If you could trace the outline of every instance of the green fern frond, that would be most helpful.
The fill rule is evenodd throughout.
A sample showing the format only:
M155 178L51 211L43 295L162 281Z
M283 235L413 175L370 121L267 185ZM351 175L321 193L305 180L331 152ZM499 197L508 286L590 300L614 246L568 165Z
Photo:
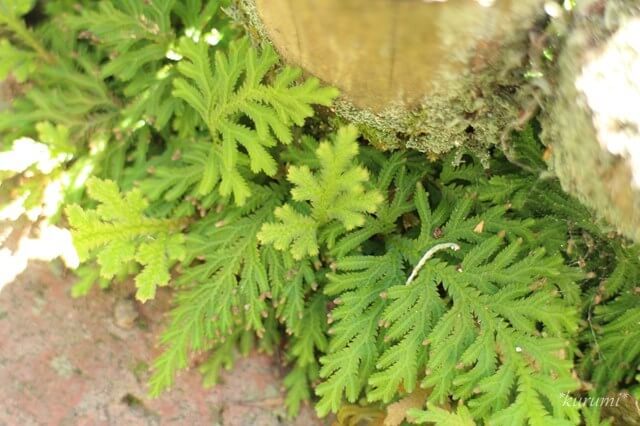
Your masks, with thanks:
M162 131L176 117L192 124L189 133L193 132L197 122L186 118L186 109L183 101L171 95L174 79L179 75L175 64L180 58L177 46L179 37L175 30L176 20L185 28L190 38L207 40L209 28L217 34L226 31L226 25L215 17L224 1L211 1L204 5L199 1L154 0L147 2L118 1L98 1L94 7L85 7L79 15L66 19L71 27L79 31L80 37L88 40L107 56L106 64L101 68L100 76L104 79L113 77L123 84L122 93L127 99L127 105L123 111L124 120L118 125L125 130L133 130L143 121Z
M202 141L192 141L187 144L182 144L179 148L169 149L161 156L155 157L146 163L148 174L139 183L139 187L151 202L155 211L182 217L196 214L201 215L216 202L220 201L220 195L214 192L201 196L197 193L197 188L203 176L209 151L209 144Z
M632 382L640 364L640 300L640 260L638 247L623 248L617 246L616 255L617 262L612 272L600 285L598 293L594 295L596 307L588 306L589 327L585 332L585 339L593 345L583 361L582 368L585 374L590 374L599 392L606 392L622 381Z
M362 167L353 164L358 152L357 140L358 134L355 127L349 126L339 130L333 143L327 142L321 143L316 151L320 166L318 172L312 172L308 166L294 167L289 168L288 179L294 186L291 192L293 201L305 203L309 210L309 214L300 213L289 203L275 210L275 215L279 222L264 225L259 235L260 240L266 244L273 244L276 249L290 251L295 259L317 255L320 247L319 234L322 227L332 222L341 224L346 231L364 225L366 214L374 213L384 197L376 190L368 190L365 185L370 177L368 171Z
M6 39L0 39L0 82L4 81L10 73L14 76L17 82L24 83L36 69L37 63L37 57L34 53L15 47Z
M390 401L397 393L401 386L409 393L414 392L420 374L427 362L427 352L426 348L428 332L442 316L446 310L446 306L438 295L437 287L438 283L434 276L423 270L417 279L417 283L410 285L395 285L386 290L385 297L390 302L379 319L386 328L384 341L396 343L377 358L376 369L383 370L373 374L368 381L372 388L368 393L368 398L373 401L377 400ZM407 317L407 312L411 312L410 318Z
M172 79L176 73L171 65L162 65L176 37L171 25L171 9L175 6L176 0L154 0L153 2L109 1L96 2L95 7L85 7L79 15L69 17L67 20L71 27L78 31L81 37L87 39L106 53L108 60L99 72L102 79L114 77L125 84L123 92L131 101L124 109L123 114L126 118L119 124L123 129L130 130L135 128L140 120L146 120L151 123L158 129L163 129L168 122L181 106L179 101L170 97Z
M278 198L271 197L256 211L245 216L236 217L232 211L225 214L212 213L202 221L201 226L193 229L187 238L187 257L183 263L190 266L181 277L179 283L180 289L176 295L176 306L171 313L171 321L160 341L167 347L154 364L154 373L150 383L150 394L158 395L172 384L176 371L186 367L188 354L192 351L206 350L212 344L222 344L239 329L238 323L262 336L265 331L264 318L268 314L267 295L271 288L267 268L263 262L264 254L258 246L257 233L262 223L271 217L274 204L278 202ZM270 258L270 266L275 262L282 262L281 258Z
M177 0L155 0L151 2L116 1L98 1L96 8L84 8L81 15L70 17L69 22L77 30L89 32L85 37L94 39L99 46L111 52L111 60L100 70L103 78L115 76L123 81L128 81L139 75L141 70L150 64L154 67L165 57L170 43L174 38L170 20L171 9Z
M248 334L242 330L237 330L234 334L209 348L210 354L205 362L198 366L198 370L202 375L202 382L204 387L211 387L218 383L220 378L220 373L224 370L230 370L235 363L237 352L236 348L241 345L243 338Z
M275 175L277 164L267 149L278 143L288 144L292 141L291 126L304 124L304 119L313 115L312 104L329 105L337 94L335 89L321 87L317 79L308 79L300 84L294 83L300 75L300 70L287 67L278 70L268 84L267 75L279 61L273 49L267 46L260 52L250 46L247 38L230 43L227 55L216 52L212 71L209 55L209 45L203 41L196 43L188 39L183 39L180 44L180 52L185 58L178 63L178 69L182 76L174 81L174 95L184 100L199 113L209 130L215 149L209 157L207 167L218 170L220 178L220 191L222 195L233 195L238 204L243 204L250 194L246 181L238 170L239 157L248 156L251 171L255 173L264 172L269 175ZM199 188L201 195L210 192L215 184L215 180L203 180ZM242 116L251 120L251 126L243 125ZM237 149L241 145L248 153L244 154Z
M276 355L287 364L285 405L290 416L296 415L304 402L314 400L319 416L335 411L339 422L405 421L447 425L541 425L598 424L606 411L566 403L571 396L587 393L596 397L622 390L638 395L640 352L640 251L612 234L604 233L586 208L563 192L559 183L547 174L535 125L514 136L512 143L479 158L460 149L438 161L427 161L423 152L380 152L330 111L312 119L315 104L330 106L338 92L281 63L271 46L253 46L238 21L245 9L231 0L48 0L0 0L0 80L7 78L13 100L0 111L0 150L27 147L50 154L25 156L24 167L13 167L11 154L0 180L0 199L40 208L47 188L61 186L67 214L83 267L71 292L74 297L134 275L139 300L152 298L160 285L173 284L175 302L160 342L163 351L154 363L149 392L155 396L172 385L179 370L197 362L206 387L219 382L221 370L232 366L235 358L255 350Z
M269 246L264 246L262 250L263 260L268 265L268 273L271 287L270 294L278 321L285 325L285 331L289 334L298 335L301 330L305 316L305 297L317 284L316 275L311 262L295 262L289 254L279 252Z
M288 353L294 363L294 368L285 376L284 384L287 390L287 396L285 402L288 412L292 416L297 415L302 402L310 400L312 396L311 385L319 376L319 367L317 357L317 353L323 353L327 350L328 344L326 333L328 328L326 320L328 299L322 294L315 294L307 304L300 316L298 331L292 336Z
M91 61L80 57L75 62L69 61L62 61L52 66L38 67L29 80L38 83L21 98L16 99L9 110L0 113L0 132L19 129L28 129L38 122L49 121L56 125L62 125L68 127L76 135L81 135L86 139L85 133L95 134L95 128L99 127L102 132L102 124L112 125L117 115L117 107L106 84L93 73Z
M412 173L407 172L407 156L402 153L394 153L390 158L386 159L373 184L380 193L387 195L374 214L367 215L361 228L353 230L340 237L330 252L339 258L348 254L371 238L377 235L387 235L398 230L398 221L406 214L414 210L413 198L417 181L423 176L424 172Z
M322 358L321 376L326 380L316 388L321 399L317 407L320 416L338 407L344 391L348 402L355 402L366 383L368 400L388 402L399 396L400 389L411 393L425 368L427 373L421 385L430 389L430 401L441 403L451 397L464 399L474 417L505 424L502 418L512 417L538 424L547 421L565 422L576 420L577 410L560 405L556 390L570 392L578 386L571 374L572 363L566 359L566 339L577 332L576 299L579 290L574 281L582 279L582 274L566 266L559 255L547 255L543 249L535 249L533 221L525 222L505 218L505 208L496 206L473 213L481 206L464 197L453 203L445 187L436 210L431 209L428 195L419 183L413 200L420 219L420 234L414 238L390 241L387 257L401 248L399 263L394 267L377 258L374 263L387 272L367 270L360 279L357 273L347 273L342 259L337 261L338 274L331 275L325 293L338 296L337 305L329 316L338 322L333 327L328 354ZM463 247L459 252L444 252L435 259L424 261L425 251L443 240L455 242ZM422 267L410 274L403 259ZM366 264L365 258L353 258L353 270ZM378 286L380 273L391 280ZM504 246L504 235L510 242ZM545 406L550 399L551 409Z
M127 265L134 261L142 265L143 269L136 277L137 298L143 302L154 297L157 286L167 285L170 279L170 267L176 261L185 257L184 238L179 231L183 224L180 220L148 218L144 213L148 205L139 190L134 190L122 195L114 181L92 178L87 181L88 196L100 204L95 210L85 210L75 204L67 207L66 212L72 231L74 244L82 261L95 257L100 268L100 275L108 280L120 274Z
M0 22L6 19L7 20L12 17L19 17L28 13L32 9L35 4L35 0L0 0L0 16L3 18L0 18Z
M378 322L386 301L381 296L386 290L404 279L401 255L396 252L390 252L383 256L356 256L343 258L337 262L336 270L344 273L329 275L329 283L325 289L327 295L340 297L334 301L338 305L330 312L329 319L331 323L329 347L326 355L320 358L321 366L320 375L324 380L315 390L320 399L316 405L316 412L322 417L331 412L336 412L342 404L343 396L350 402L355 402L366 384L369 376L374 370L379 351L379 339Z
M577 410L559 404L558 395L549 392L550 381L555 391L569 392L576 389L577 384L571 375L571 362L566 360L566 336L572 336L577 329L576 310L560 297L554 277L562 273L565 267L559 257L547 256L540 250L523 255L518 243L513 243L499 252L500 242L498 238L490 238L467 253L459 267L448 266L424 273L438 277L452 301L451 309L428 332L426 342L430 343L426 377L421 385L432 388L430 400L442 402L450 393L457 398L464 398L476 418L489 418L496 424L542 424L546 422L576 420ZM510 400L511 388L517 384L516 399ZM544 404L549 399L553 408L549 412Z
M303 402L309 401L312 397L311 383L310 376L317 376L317 371L313 370L311 374L308 367L302 367L296 364L283 380L283 384L286 389L286 393L285 404L287 408L287 412L290 417L294 417L298 415Z

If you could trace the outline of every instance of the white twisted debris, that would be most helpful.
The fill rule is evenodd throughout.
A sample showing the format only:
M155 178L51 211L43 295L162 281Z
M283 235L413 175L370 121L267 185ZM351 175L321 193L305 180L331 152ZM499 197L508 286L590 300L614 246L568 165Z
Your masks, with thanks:
M454 243L441 243L434 246L425 253L417 264L408 278L405 285L409 285L413 281L428 259L429 259L437 252L442 250L449 249L456 251L460 250L460 246Z

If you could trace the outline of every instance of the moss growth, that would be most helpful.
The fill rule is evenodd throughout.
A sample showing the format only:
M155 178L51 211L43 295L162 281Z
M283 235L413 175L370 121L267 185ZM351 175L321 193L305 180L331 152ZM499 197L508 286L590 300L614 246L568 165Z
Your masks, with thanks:
M640 16L640 8L634 0L615 0L604 5L597 1L584 2L575 15L574 27L559 59L558 86L542 118L542 139L551 149L550 166L561 182L564 190L578 197L585 205L589 206L626 236L635 240L640 240L640 191L632 186L632 167L625 157L612 154L606 149L607 141L601 139L594 125L594 112L590 109L584 93L576 89L576 81L586 62L604 49L605 42L611 38L625 17Z
M461 152L471 152L484 158L488 149L500 141L504 132L517 122L530 90L525 74L529 66L528 54L529 50L528 30L542 25L535 18L538 8L543 16L542 9L533 2L525 2L517 12L521 16L527 16L528 22L519 23L519 30L501 40L498 46L491 44L478 35L478 48L472 52L452 52L452 56L462 56L467 65L460 69L451 70L440 76L424 76L436 80L436 88L417 105L406 105L392 102L379 111L358 106L346 95L342 96L335 105L336 114L357 125L359 129L373 144L382 149L410 148L438 155L454 150ZM235 0L236 10L240 22L244 22L248 32L256 41L271 43L253 0ZM500 55L495 54L496 50L501 51ZM443 15L443 19L453 19Z
M347 100L343 98L336 104L336 111L339 115L352 122L357 123L363 133L379 148L390 149L405 147L439 155L455 150L471 152L481 157L486 157L487 150L499 141L504 130L517 120L522 102L522 89L516 89L516 79L511 80L508 86L486 80L479 83L470 78L461 84L459 89L442 95L432 96L417 108L410 110L392 107L378 114L365 109L356 108ZM469 97L469 93L475 93L481 87L485 87L479 92L488 94ZM523 80L520 85L526 85Z

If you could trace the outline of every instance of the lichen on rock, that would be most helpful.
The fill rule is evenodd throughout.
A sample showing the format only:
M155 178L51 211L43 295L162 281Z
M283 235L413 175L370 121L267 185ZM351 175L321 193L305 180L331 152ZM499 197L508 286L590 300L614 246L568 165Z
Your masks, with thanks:
M640 78L640 4L633 0L584 1L574 13L574 23L559 59L557 88L542 117L542 141L552 149L550 164L565 190L575 195L629 238L640 241Z

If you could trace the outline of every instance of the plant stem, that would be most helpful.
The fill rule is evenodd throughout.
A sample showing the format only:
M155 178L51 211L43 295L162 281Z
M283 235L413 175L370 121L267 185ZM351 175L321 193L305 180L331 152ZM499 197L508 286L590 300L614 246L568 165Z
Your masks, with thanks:
M22 20L11 16L0 16L0 23L4 23L23 43L32 49L44 60L48 63L52 63L55 62L55 57L44 48L39 41L35 38L30 30L26 26Z

